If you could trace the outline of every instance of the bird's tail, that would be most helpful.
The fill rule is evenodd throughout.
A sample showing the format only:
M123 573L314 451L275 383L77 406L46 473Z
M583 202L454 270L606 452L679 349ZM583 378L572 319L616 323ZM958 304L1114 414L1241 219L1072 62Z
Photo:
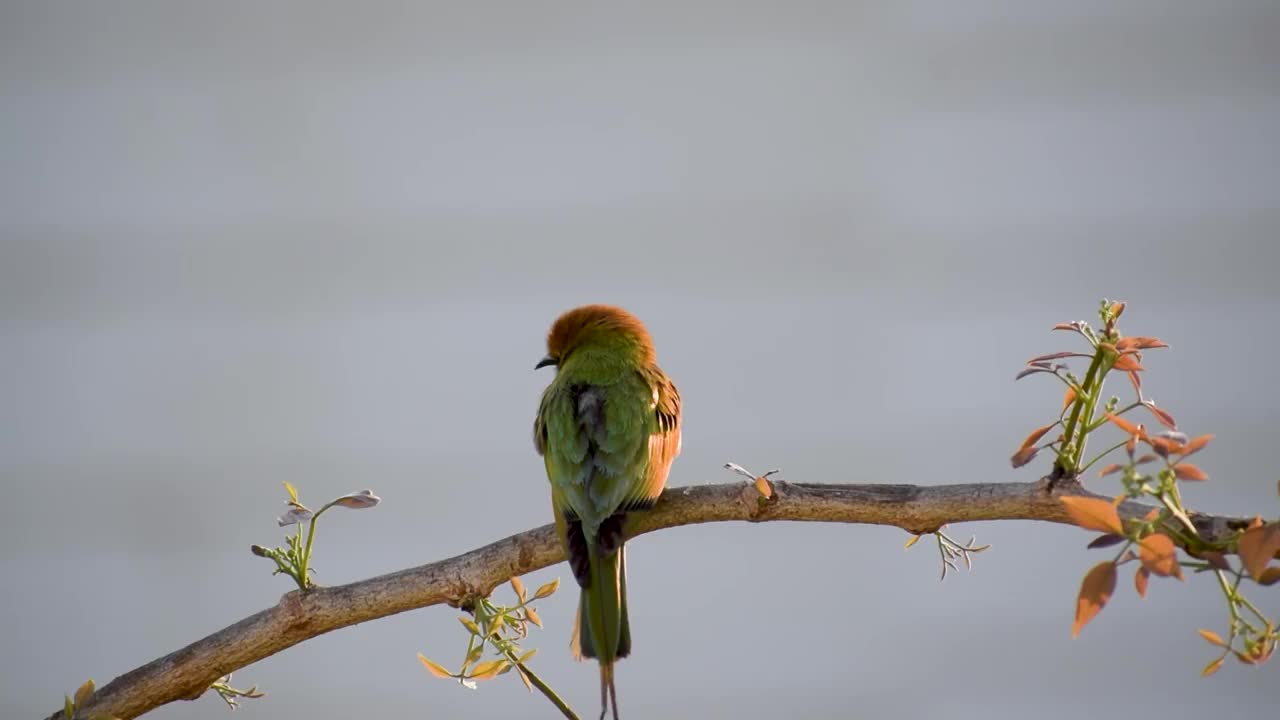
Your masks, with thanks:
M631 643L626 597L625 548L620 544L615 551L603 556L598 555L599 546L589 548L590 582L581 591L574 637L572 643L575 657L594 658L599 662L601 674L602 719L610 706L617 719L617 703L613 669L614 662L629 655Z

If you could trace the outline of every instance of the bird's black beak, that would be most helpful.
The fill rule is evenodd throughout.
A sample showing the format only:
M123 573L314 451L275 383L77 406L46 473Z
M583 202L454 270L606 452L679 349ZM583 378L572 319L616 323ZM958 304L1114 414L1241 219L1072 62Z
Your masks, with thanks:
M550 365L556 365L556 360L549 355L540 360L535 366L534 370Z

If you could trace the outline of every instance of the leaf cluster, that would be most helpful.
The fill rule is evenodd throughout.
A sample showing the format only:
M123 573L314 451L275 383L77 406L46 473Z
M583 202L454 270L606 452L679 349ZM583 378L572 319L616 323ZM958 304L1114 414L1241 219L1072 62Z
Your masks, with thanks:
M1046 447L1056 454L1049 480L1076 479L1100 460L1123 449L1124 460L1101 467L1099 477L1117 475L1123 492L1111 499L1065 496L1060 498L1070 519L1079 527L1103 533L1087 544L1090 549L1120 546L1113 558L1096 564L1084 575L1076 601L1073 638L1102 611L1116 590L1118 568L1135 561L1134 588L1144 599L1152 576L1184 579L1182 569L1215 575L1229 613L1227 640L1206 629L1200 635L1223 651L1204 668L1205 676L1217 671L1229 654L1252 666L1268 660L1280 638L1276 624L1240 591L1244 579L1264 587L1280 581L1280 567L1270 564L1280 550L1280 522L1265 523L1259 516L1233 536L1213 543L1203 538L1182 498L1180 483L1208 481L1209 473L1186 459L1204 449L1215 438L1211 433L1192 437L1181 431L1173 416L1143 394L1143 350L1170 347L1156 337L1121 335L1117 323L1126 305L1103 300L1098 312L1103 328L1096 330L1084 321L1058 324L1053 329L1076 332L1089 343L1091 352L1062 351L1032 358L1017 378L1047 373L1067 385L1057 421L1032 431L1010 459L1015 468L1026 464ZM1128 377L1136 398L1122 407L1117 396L1103 400L1102 390L1107 376L1116 371ZM1120 430L1123 438L1086 461L1087 440L1109 427ZM1144 516L1122 518L1118 509L1125 500L1154 500ZM1123 415L1144 407L1162 429L1154 433ZM1081 379L1058 359L1088 358L1089 368ZM1060 425L1062 432L1043 445L1040 440ZM1239 555L1240 566L1233 566L1228 555ZM1189 558L1180 560L1179 549Z

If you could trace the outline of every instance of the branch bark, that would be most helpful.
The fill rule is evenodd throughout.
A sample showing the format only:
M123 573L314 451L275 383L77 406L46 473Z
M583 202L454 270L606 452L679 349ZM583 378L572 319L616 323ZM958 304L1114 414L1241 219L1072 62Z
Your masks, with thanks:
M510 578L551 566L565 559L551 523L454 557L344 585L285 593L278 604L120 676L98 690L76 717L105 713L124 719L134 718L172 701L198 699L218 678L309 639L343 627L438 604L465 608ZM900 485L837 485L773 482L774 495L766 501L749 482L667 489L651 511L635 515L627 533L630 538L669 527L710 522L806 521L892 525L920 535L953 523L1000 520L1033 520L1071 524L1058 496L1100 497L1073 481L1059 480L1052 489L1043 481L1023 483L987 483L928 486ZM1247 525L1247 519L1196 514L1192 517L1205 540L1219 540ZM1151 506L1127 501L1118 508L1122 517L1142 517ZM63 720L62 710L48 720Z

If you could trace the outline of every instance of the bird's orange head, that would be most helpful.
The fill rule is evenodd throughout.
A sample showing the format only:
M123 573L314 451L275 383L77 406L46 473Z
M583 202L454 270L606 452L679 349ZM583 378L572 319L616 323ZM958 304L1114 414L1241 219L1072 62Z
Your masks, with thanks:
M547 355L536 365L534 369L550 365L561 365L576 351L587 348L618 353L639 364L653 364L657 356L651 337L639 318L619 307L601 304L591 304L572 309L559 316L552 326L547 336Z

